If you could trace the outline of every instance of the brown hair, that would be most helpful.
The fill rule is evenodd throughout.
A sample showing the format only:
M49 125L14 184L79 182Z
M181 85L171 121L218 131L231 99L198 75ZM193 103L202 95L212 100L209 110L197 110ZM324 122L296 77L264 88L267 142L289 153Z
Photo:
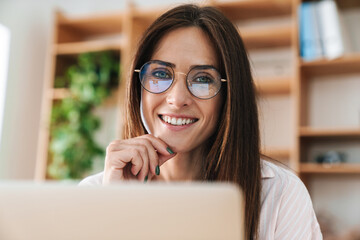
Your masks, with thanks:
M261 177L259 143L259 124L254 86L247 54L242 40L236 28L223 14L213 7L201 7L190 4L186 4L171 9L158 18L145 32L139 44L133 63L133 69L140 68L145 62L149 61L159 40L167 33L178 28L194 26L201 28L209 37L215 47L219 57L220 74L227 79L227 83L223 85L222 92L224 103L219 119L217 130L209 140L210 149L206 150L205 157L201 161L202 171L198 179L209 181L225 181L237 183L242 188L245 198L245 220L246 238L251 239L258 235L258 229L260 213ZM124 129L124 138L132 138L147 133L141 121L140 110L141 86L137 75L132 71L127 90L126 109L126 119Z

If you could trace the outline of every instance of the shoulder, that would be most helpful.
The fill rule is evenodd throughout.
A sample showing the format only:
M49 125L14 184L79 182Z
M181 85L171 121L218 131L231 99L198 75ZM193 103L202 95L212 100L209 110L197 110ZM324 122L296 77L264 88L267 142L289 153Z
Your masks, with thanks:
M85 178L81 181L80 180L79 186L95 186L102 185L102 181L104 172L100 172L100 173L89 176Z
M277 191L283 192L283 191L288 189L289 187L293 187L298 188L303 190L307 190L303 183L296 174L293 173L290 169L286 169L286 166L282 167L271 162L265 160L261 160L261 174L263 187L263 191L267 191L271 189L277 189Z
M270 162L262 160L262 206L260 221L260 229L269 235L273 235L275 239L287 239L290 237L298 236L296 239L322 239L320 229L313 208L310 196L304 184L294 173L287 169Z

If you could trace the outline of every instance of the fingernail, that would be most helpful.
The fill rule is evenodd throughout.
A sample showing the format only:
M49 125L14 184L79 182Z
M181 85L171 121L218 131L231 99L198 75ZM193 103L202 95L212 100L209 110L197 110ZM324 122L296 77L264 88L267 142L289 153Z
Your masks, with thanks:
M156 175L160 175L160 170L159 165L157 165L155 171Z
M171 147L167 147L167 149L166 149L170 154L174 154L174 152L169 148Z
M144 180L144 183L146 183L148 179L148 175L147 175Z

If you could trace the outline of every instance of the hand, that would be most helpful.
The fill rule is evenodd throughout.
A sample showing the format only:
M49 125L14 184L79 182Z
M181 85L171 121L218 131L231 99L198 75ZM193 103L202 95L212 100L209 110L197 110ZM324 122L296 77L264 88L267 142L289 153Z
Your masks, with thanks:
M105 168L104 167L103 186L115 181L130 180L136 180L145 181L149 178L150 179L157 173L156 168L160 171L160 166L175 155L170 149L165 142L160 139L149 134L134 138L122 140L116 140L110 143L106 149Z

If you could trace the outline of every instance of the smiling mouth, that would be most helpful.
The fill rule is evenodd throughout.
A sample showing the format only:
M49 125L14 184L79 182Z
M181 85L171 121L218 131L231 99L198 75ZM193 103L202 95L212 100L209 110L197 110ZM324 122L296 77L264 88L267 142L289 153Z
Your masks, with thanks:
M164 115L160 115L158 116L162 119L161 120L167 123L175 126L179 126L191 124L199 120L196 118L177 118Z

